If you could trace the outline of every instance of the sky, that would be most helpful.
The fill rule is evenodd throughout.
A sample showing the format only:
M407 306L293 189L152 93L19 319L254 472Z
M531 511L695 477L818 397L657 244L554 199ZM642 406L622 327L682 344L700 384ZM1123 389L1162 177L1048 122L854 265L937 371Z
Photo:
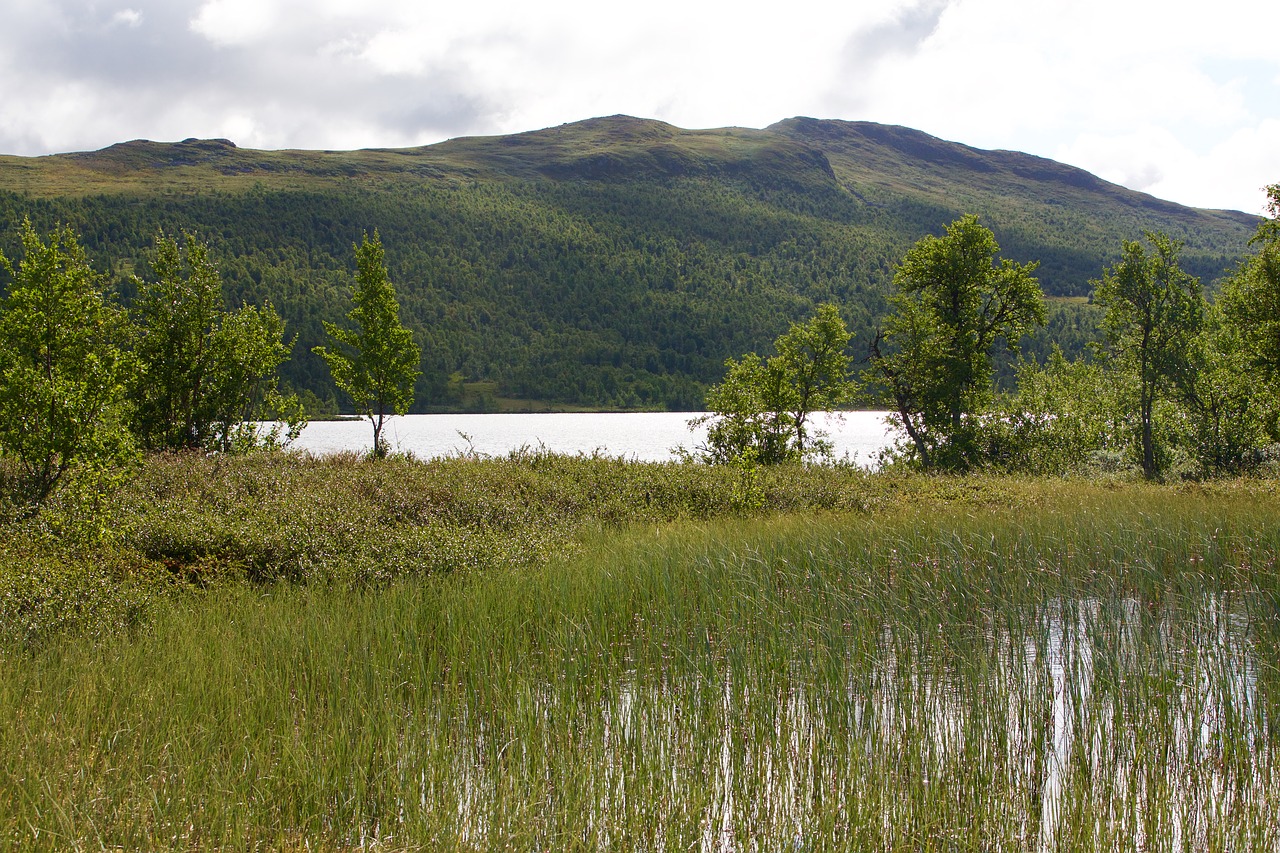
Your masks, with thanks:
M666 0L625 5L571 0L376 0L0 0L0 154L34 155L95 149L130 139L228 138L243 147L325 149L415 146L460 136L514 133L616 113L663 120L683 128L762 127L796 115L901 124L978 148L1019 150L1082 167L1108 180L1182 204L1262 213L1265 185L1280 182L1280 2L1265 0L861 0L779 3Z

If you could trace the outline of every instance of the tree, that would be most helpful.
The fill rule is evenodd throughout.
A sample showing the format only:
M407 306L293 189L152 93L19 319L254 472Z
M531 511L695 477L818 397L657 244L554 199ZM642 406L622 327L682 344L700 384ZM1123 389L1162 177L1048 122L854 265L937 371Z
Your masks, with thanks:
M1280 441L1280 330L1280 183L1267 187L1269 218L1262 222L1250 243L1259 249L1228 278L1216 303L1208 308L1205 327L1193 351L1196 369L1190 397L1197 420L1197 449L1203 464L1212 471L1238 472L1260 461L1264 444Z
M1156 404L1171 397L1175 391L1187 392L1194 380L1192 348L1203 322L1205 304L1199 280L1179 268L1178 255L1182 244L1161 233L1147 232L1146 239L1152 245L1151 253L1138 241L1124 241L1121 260L1104 272L1103 280L1095 282L1094 301L1105 309L1103 328L1112 365L1134 381L1143 473L1149 480L1158 476L1163 465L1156 439Z
M793 425L787 412L789 392L784 374L776 361L764 359L755 353L747 353L741 360L727 359L725 380L707 391L706 404L711 413L690 420L690 428L709 423L707 439L697 450L700 458L714 464L727 464L744 457L763 464L776 464L800 459L792 443Z
M156 449L202 449L226 452L256 445L261 438L255 421L285 419L290 439L304 426L298 403L279 392L279 368L287 358L291 346L284 341L284 323L270 303L228 311L225 306L221 278L205 244L186 234L181 243L160 233L155 239L154 280L136 280L137 294L131 312L138 371L130 390L135 406L134 429L145 447Z
M853 396L854 384L850 379L850 359L846 351L851 337L835 305L823 304L809 321L791 326L788 332L775 340L776 362L790 393L778 401L787 403L786 412L790 420L797 454L803 460L811 449L806 447L808 418L812 412L833 410Z
M870 345L870 364L865 374L867 383L890 398L915 454L925 468L961 469L980 461L981 414L993 397L993 350L1000 339L1013 351L1024 334L1046 321L1042 292L1033 274L1037 263L1019 265L1006 259L996 261L999 248L993 233L970 214L951 224L942 237L926 236L908 251L893 278L894 292L890 298L891 312Z
M1239 474L1261 461L1261 447L1267 443L1269 428L1275 424L1277 402L1264 377L1258 376L1253 364L1253 353L1238 327L1227 321L1220 302L1206 306L1203 327L1191 342L1189 351L1190 371L1181 393L1191 422L1195 454L1204 472Z
M690 421L691 428L709 422L707 442L698 449L702 459L715 463L728 463L747 455L759 463L772 464L829 455L831 447L819 436L810 441L809 418L813 412L835 409L850 399L856 385L849 379L850 360L846 352L850 336L835 305L821 305L813 318L803 323L793 323L788 331L775 340L776 355L766 359L750 352L740 360L728 359L725 380L708 391L706 402L712 413Z
M43 501L70 470L76 467L106 465L122 459L129 449L129 435L125 425L124 380L129 363L119 343L124 333L121 313L105 299L101 277L93 271L73 231L65 227L52 231L46 245L27 219L20 234L24 255L17 269L0 253L0 265L12 278L0 311L0 447L17 459L22 471L21 498L33 507Z
M1123 434L1121 396L1126 390L1094 360L1068 361L1056 344L1043 365L1033 361L1021 361L1018 366L1016 391L998 396L984 438L984 450L990 463L1000 468L1045 476L1057 476L1099 465L1110 457L1118 460L1124 457L1117 444Z
M412 403L414 383L420 374L421 355L410 331L400 323L398 305L385 263L384 251L376 230L371 240L366 233L355 251L357 268L352 298L354 306L347 317L357 328L349 331L329 322L324 323L325 330L343 349L314 348L314 352L325 361L338 387L350 397L358 413L369 418L374 428L374 458L384 458L388 452L383 432L386 417L392 413L404 415Z
M1280 183L1267 188L1271 218L1263 221L1250 243L1259 247L1258 252L1246 261L1225 284L1220 299L1225 318L1241 335L1244 348L1249 354L1250 367L1260 379L1269 383L1280 381Z

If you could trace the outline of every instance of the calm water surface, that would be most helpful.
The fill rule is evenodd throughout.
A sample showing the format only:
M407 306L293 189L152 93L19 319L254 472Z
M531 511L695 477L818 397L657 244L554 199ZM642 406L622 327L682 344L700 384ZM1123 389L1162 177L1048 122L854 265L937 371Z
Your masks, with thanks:
M706 428L690 431L687 423L699 413L654 413L562 413L413 415L391 418L386 429L392 448L425 459L472 452L499 457L524 447L569 454L594 452L644 461L666 461L676 458L675 447L690 449L705 440ZM873 465L879 452L893 443L896 436L885 420L887 411L858 411L837 415L815 414L814 427L829 433L837 459L847 457L861 465ZM316 422L308 425L294 446L319 454L347 451L368 451L372 445L372 428L368 420Z

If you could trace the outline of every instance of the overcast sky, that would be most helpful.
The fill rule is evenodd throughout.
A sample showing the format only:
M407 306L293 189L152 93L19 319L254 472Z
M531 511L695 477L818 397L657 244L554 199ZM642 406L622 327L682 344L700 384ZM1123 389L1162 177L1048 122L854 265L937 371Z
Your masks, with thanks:
M1280 182L1280 3L1275 0L861 0L777 3L650 0L646 3L369 0L0 0L0 153L30 155L93 149L133 138L227 137L244 147L339 149L418 145L458 136L519 132L616 112L661 119L682 127L763 126L796 115L902 124L976 147L1021 150L1080 166L1110 180L1184 204L1261 212L1265 184Z

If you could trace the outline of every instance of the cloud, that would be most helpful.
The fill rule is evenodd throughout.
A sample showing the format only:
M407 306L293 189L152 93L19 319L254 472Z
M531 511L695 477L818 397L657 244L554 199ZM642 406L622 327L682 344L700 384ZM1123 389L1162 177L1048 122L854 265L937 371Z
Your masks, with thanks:
M843 51L848 67L852 70L867 70L888 56L913 54L937 29L943 14L954 0L916 0L918 1L894 10L890 16L854 33L849 39Z
M1148 126L1113 134L1090 132L1081 134L1069 144L1059 147L1054 153L1055 159L1080 165L1102 178L1140 191L1148 191L1166 179L1165 169L1172 165L1174 170L1184 167L1194 156L1170 131L1154 126Z
M830 91L833 112L911 127L979 147L1016 149L1063 159L1140 190L1202 206L1240 206L1253 197L1255 181L1212 159L1224 155L1223 141L1277 116L1277 90L1267 85L1280 65L1269 36L1280 23L1280 5L1254 0L1226 0L1212 11L1190 0L1168 0L1157 15L1142 4L1109 0L956 0L943 7L935 2L900 7L916 25L894 30L895 14L857 33L850 41L854 55ZM1272 169L1280 172L1280 161L1271 154Z
M271 4L262 0L210 0L203 4L190 24L191 29L219 46L246 45L261 41L275 29L277 24Z
M745 5L728 16L721 4L691 0L654 0L639 6L607 6L585 0L482 0L452 5L406 0L48 0L10 4L0 34L0 152L30 154L101 147L125 139L224 136L250 147L340 148L423 144L452 136L521 131L621 111L689 127L760 126L797 114L901 123L968 144L1066 157L1155 192L1202 194L1186 176L1193 170L1219 181L1248 181L1247 190L1223 190L1214 206L1235 204L1259 182L1211 159L1230 156L1260 171L1280 172L1261 130L1280 113L1280 65L1272 38L1280 26L1280 5L1267 0L1220 0L1211 13L1199 0L1167 0L1158 14L1131 0L871 0L845 4L797 0L786 8Z
M110 25L119 25L129 27L136 27L140 25L142 21L142 13L138 10L129 8L120 10L114 13L110 20Z
M375 40L380 24L391 30L394 21L366 15L363 26L353 25L354 7L334 6L329 15L314 11L325 6L286 0L209 0L142 0L125 9L102 10L98 15L83 15L79 3L63 0L15 16L14 26L0 40L0 151L24 154L102 147L127 138L180 139L191 136L225 136L255 147L355 147L412 144L473 129L491 103L445 55L402 70L380 65L369 51L385 56Z
M1240 128L1206 150L1200 151L1186 144L1169 130L1152 125L1112 134L1085 133L1053 152L1054 158L1077 165L1115 183L1198 207L1233 209L1258 214L1263 212L1265 197L1262 187L1280 181L1280 165L1276 156L1276 140L1280 138L1280 119L1265 119L1256 124Z

